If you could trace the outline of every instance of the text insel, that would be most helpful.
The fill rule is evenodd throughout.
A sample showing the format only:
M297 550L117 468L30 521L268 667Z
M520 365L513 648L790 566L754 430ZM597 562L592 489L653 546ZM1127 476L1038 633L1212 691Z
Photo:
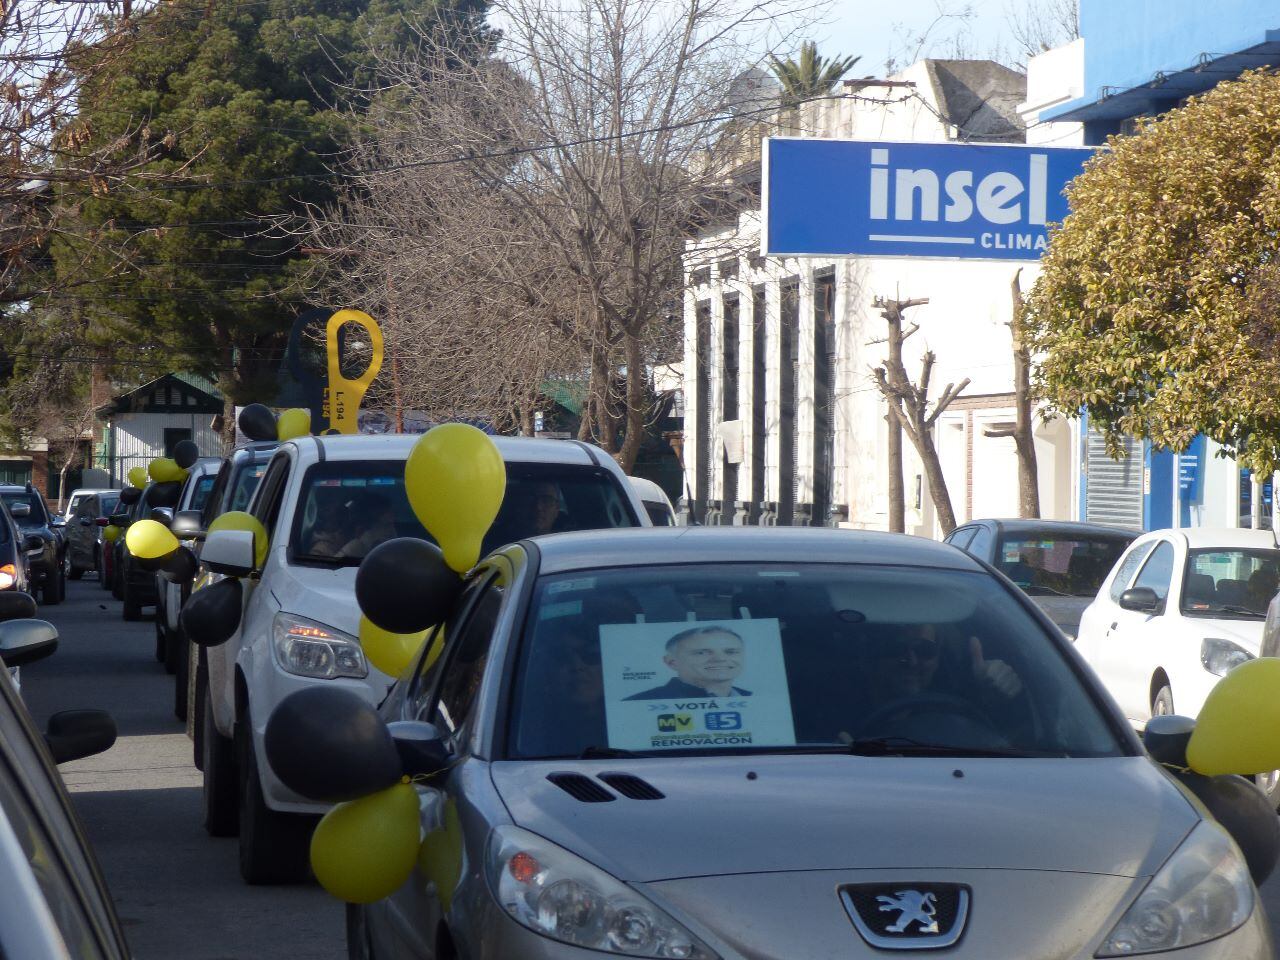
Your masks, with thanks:
M973 170L954 170L940 183L937 172L929 169L892 168L889 148L871 150L870 216L874 220L968 222L976 213L992 224L1010 224L1022 221L1037 226L1046 225L1048 157L1045 153L1029 153L1027 160L1028 171L1025 179L1010 171L991 172L976 183ZM891 174L893 183L893 210L890 218ZM1025 219L1022 198L1025 194L1027 204Z

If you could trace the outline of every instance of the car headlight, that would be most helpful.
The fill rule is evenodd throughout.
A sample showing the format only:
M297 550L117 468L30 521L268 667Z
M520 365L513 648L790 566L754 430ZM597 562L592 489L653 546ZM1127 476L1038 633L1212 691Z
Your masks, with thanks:
M619 880L547 840L514 826L495 827L489 843L487 865L490 885L503 909L520 924L548 938L588 949L645 958L683 958L687 960L717 960L717 955L674 919Z
M1234 642L1218 638L1204 638L1202 642L1201 655L1202 664L1207 671L1218 676L1224 676L1234 668L1254 658L1252 654Z
M273 622L273 650L277 664L287 672L295 675L320 679L343 677L362 678L368 676L368 665L359 643L352 637L325 625L286 613L278 613Z
M1216 824L1203 820L1167 861L1128 910L1096 954L1097 958L1131 956L1188 947L1224 936L1245 923L1254 907L1254 890L1245 861L1225 831Z
M17 576L16 566L13 564L0 565L0 590L6 590L11 588L16 584Z

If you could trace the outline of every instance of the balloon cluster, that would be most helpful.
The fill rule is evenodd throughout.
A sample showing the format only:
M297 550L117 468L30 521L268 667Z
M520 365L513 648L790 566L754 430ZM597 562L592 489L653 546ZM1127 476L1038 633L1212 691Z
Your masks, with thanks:
M1280 658L1258 658L1237 666L1213 687L1200 711L1185 747L1186 768L1174 767L1171 772L1194 794L1237 841L1256 883L1262 883L1280 860L1280 823L1268 798L1245 775L1265 774L1280 768ZM1159 752L1147 739L1153 755Z
M176 506L179 501L182 487L199 455L199 447L192 440L182 440L175 446L172 458L155 458L146 467L136 466L128 472L129 485L120 492L120 503L132 506L141 498L143 487L152 484L147 503L154 508ZM153 519L145 519L129 525L125 533L125 542L131 554L144 569L159 570L170 582L179 583L194 579L197 563L194 553L180 544L165 524ZM110 525L104 529L104 539L114 542L122 532L118 526Z
M443 768L446 758L437 740L396 739L397 724L385 725L369 703L349 690L324 686L296 692L281 702L268 721L264 742L268 761L280 780L300 795L337 804L322 818L311 841L311 864L318 881L332 895L352 903L369 903L386 897L406 881L416 865L433 879L446 909L461 871L462 839L456 809L446 804L440 824L420 841L420 804L406 772ZM399 538L382 543L367 554L357 572L355 592L361 610L360 639L368 660L383 673L398 676L414 661L434 627L434 641L425 654L428 665L441 654L445 621L463 587L462 575L478 562L482 540L497 515L506 487L505 465L495 445L482 431L461 423L435 426L416 443L405 465L405 487L412 509L439 546L417 538Z
M240 433L251 441L277 441L281 442L311 434L311 412L304 408L292 408L284 411L278 416L268 407L260 403L252 403L242 409L237 419L237 426Z

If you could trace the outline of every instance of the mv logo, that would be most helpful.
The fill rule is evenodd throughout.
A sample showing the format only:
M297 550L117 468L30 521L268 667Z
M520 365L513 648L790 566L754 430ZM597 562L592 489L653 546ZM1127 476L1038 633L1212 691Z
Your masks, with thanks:
M691 714L662 714L657 717L657 724L659 732L670 733L690 732L694 729L693 718Z

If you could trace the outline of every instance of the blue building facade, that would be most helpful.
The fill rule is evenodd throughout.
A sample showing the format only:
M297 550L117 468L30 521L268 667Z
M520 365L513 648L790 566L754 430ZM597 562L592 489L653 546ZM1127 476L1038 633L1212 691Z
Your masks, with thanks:
M1280 0L1080 0L1080 25L1083 48L1083 75L1075 84L1083 94L1039 111L1040 123L1081 123L1085 145L1102 145L1110 135L1130 133L1138 117L1157 116L1251 69L1280 65ZM1100 444L1090 442L1086 423L1081 431L1079 508L1081 519L1110 519L1109 512L1128 505L1126 520L1134 526L1140 502L1142 529L1215 524L1227 519L1242 526L1271 524L1271 477L1259 483L1228 460L1213 456L1213 446L1200 437L1183 454L1153 448L1149 441L1134 441L1129 468L1118 472L1100 460ZM1235 506L1215 501L1215 510L1204 509L1209 489L1233 499Z

